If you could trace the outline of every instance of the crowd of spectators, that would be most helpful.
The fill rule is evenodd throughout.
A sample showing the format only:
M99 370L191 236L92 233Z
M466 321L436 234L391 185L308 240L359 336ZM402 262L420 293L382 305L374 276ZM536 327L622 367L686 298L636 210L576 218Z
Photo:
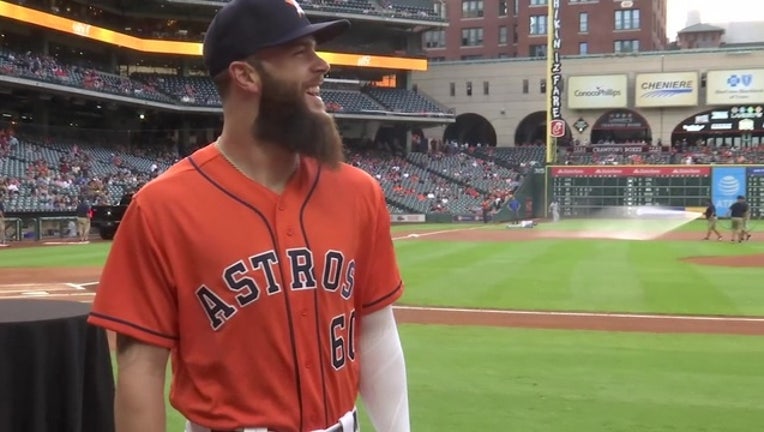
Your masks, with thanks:
M113 204L119 201L122 193L136 189L177 161L180 157L174 147L139 147L113 144L107 148L91 144L83 145L49 139L19 137L9 128L0 130L0 194L9 202L18 197L32 198L36 209L53 210L71 209L80 197L87 197L92 204ZM417 207L432 212L468 211L478 213L483 202L507 201L521 184L527 171L524 162L512 166L490 157L493 151L451 143L418 145L413 152L393 151L391 145L381 141L370 150L349 146L347 162L368 172L382 184L388 197L405 209L407 203L418 203ZM735 164L764 163L764 146L731 149L692 145L661 153L651 152L627 155L595 153L569 154L563 163L610 164L639 164L662 163L697 164ZM54 159L45 149L58 149ZM503 149L502 153L512 153L511 149ZM503 161L512 160L504 155Z

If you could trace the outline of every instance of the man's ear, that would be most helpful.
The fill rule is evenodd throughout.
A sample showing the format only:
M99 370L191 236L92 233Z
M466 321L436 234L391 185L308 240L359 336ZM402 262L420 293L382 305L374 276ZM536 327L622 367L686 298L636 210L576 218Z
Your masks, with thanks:
M262 85L259 73L252 66L245 62L238 62L232 62L229 66L229 71L231 78L232 85L237 87L247 93L254 94L260 94Z

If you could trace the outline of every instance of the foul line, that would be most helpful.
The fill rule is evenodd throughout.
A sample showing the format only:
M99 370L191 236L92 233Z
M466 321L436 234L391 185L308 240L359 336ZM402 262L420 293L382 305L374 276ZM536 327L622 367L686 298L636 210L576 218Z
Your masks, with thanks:
M98 282L84 282L86 283L81 283L77 284L73 283L65 283L65 285L78 290L84 290L89 286L93 286L98 284Z
M436 231L427 231L420 233L411 233L405 236L395 237L392 238L393 241L409 239L413 239L421 237L436 235L445 233L456 232L460 232L473 230L486 228L488 226L476 226L478 227L460 228L452 229Z
M520 310L480 309L435 307L407 306L393 306L397 310L404 310L430 312L457 313L493 314L506 315L558 316L565 317L600 318L648 319L658 320L663 319L675 320L696 321L755 322L764 322L764 318L758 317L735 317L713 316L664 315L656 314L599 313L591 312L538 311Z

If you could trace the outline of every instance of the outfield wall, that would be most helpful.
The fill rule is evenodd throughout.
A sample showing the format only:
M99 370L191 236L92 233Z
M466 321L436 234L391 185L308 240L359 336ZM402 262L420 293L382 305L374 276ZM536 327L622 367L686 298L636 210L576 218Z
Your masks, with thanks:
M706 207L709 198L713 201L720 217L725 217L727 210L739 194L746 196L752 211L752 218L758 219L764 216L764 165L589 165L583 166L561 165L546 166L546 186L545 209L548 217L548 205L555 199L560 203L561 217L592 217L603 209L616 207L621 208L655 206L692 210Z

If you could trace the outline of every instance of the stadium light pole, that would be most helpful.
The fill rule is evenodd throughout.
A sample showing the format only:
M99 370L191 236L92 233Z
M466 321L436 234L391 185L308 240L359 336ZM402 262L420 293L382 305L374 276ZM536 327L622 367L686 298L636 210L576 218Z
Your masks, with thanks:
M557 139L564 136L567 128L562 116L562 88L562 71L560 51L561 43L561 34L560 29L561 25L560 10L562 0L548 0L547 33L547 43L546 104L547 111L546 118L546 163L550 164L556 162L557 144Z

